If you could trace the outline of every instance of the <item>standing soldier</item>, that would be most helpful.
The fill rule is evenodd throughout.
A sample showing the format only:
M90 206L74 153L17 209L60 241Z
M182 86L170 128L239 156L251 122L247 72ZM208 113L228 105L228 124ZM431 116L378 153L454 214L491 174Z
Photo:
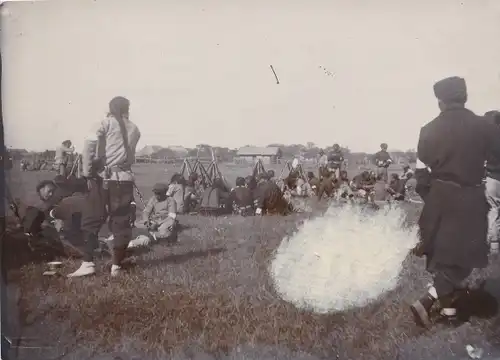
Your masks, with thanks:
M374 156L374 159L377 169L376 175L382 175L383 180L388 183L388 168L393 161L390 156L390 155L387 150L388 146L385 142L380 145L381 150L377 152Z
M123 97L115 97L109 102L109 114L104 120L100 121L85 140L82 155L83 176L87 179L89 192L82 210L82 229L86 245L85 255L80 268L68 276L73 277L90 275L95 273L95 267L93 254L98 245L98 234L101 228L109 217L108 225L113 236L112 247L112 263L111 276L119 275L122 263L126 255L126 250L132 235L130 216L132 209L134 185L134 176L131 169L134 159L136 147L141 135L137 126L129 120L130 101Z
M71 154L75 151L70 140L66 140L60 145L56 148L55 159L54 166L59 175L66 176L68 162L69 158L69 154Z
M329 170L334 172L336 178L340 178L340 171L343 170L342 167L344 163L344 156L340 147L339 144L334 144L332 150L329 154L327 159L328 161L328 166Z
M322 148L319 152L318 167L319 174L319 178L320 180L327 171L328 162L328 158L323 149Z
M488 265L487 220L488 206L482 181L484 174L484 163L491 156L500 157L500 129L466 108L467 92L465 79L457 77L449 77L434 84L434 93L437 98L441 112L437 117L421 129L417 152L417 170L428 173L426 177L416 173L418 182L423 181L424 206L419 222L421 237L421 242L418 247L420 255L426 255L426 268L433 276L433 284L425 295L410 307L418 324L427 327L431 325L430 315L432 306L437 303L440 316L437 320L455 323L457 319L456 299L458 295L463 294L462 282L469 276L474 268L484 268Z

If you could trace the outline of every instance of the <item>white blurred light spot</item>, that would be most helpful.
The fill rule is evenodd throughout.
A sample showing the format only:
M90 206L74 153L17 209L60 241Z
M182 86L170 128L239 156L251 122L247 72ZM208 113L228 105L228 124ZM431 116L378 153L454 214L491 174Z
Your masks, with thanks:
M402 262L418 241L417 228L403 229L404 211L397 208L379 211L373 214L363 214L358 207L347 206L343 208L330 208L324 216L305 222L296 234L282 241L270 266L270 272L277 292L285 300L300 308L322 313L346 310L350 308L364 306L396 287L402 267Z

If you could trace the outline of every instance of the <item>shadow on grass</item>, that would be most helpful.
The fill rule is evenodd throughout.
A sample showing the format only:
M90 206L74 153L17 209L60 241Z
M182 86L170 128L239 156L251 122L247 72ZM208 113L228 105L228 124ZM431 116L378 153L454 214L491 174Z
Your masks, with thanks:
M157 266L168 263L169 264L180 264L188 261L195 258L207 257L212 255L216 255L226 251L226 248L218 247L217 248L213 248L206 250L189 251L189 252L182 254L169 255L158 259L154 259L141 262L141 265L146 265L147 267L151 267Z
M41 238L31 238L19 231L9 231L4 234L2 246L2 261L6 270L11 270L18 269L29 264L37 264L51 261L58 257L66 256L64 249L60 244Z
M462 297L457 300L457 308L458 312L463 314L464 318L468 320L469 318L474 317L485 319L492 319L498 314L500 297L500 277L496 278L490 278L485 280L478 289L470 289L469 294Z

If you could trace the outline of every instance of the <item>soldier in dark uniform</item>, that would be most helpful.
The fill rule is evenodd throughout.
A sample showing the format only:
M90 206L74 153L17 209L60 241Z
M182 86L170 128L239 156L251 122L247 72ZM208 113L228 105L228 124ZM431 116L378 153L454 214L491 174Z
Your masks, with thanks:
M445 320L452 323L458 318L455 306L457 296L464 293L461 284L471 273L474 268L484 268L488 265L487 222L488 206L482 181L484 174L484 164L490 155L500 156L500 130L484 118L465 108L467 93L465 80L456 76L441 80L434 85L434 93L437 98L441 112L436 118L421 129L417 152L417 170L415 174L418 181L423 181L419 191L423 191L425 204L419 221L421 237L419 253L426 256L427 269L433 276L433 285L425 295L410 307L418 324L427 327L431 325L430 311L437 302L440 316L437 320Z
M235 213L241 215L246 216L254 215L253 196L252 191L247 187L245 185L245 179L242 177L238 177L236 180L236 187L231 190L230 197L230 202Z
M254 205L256 209L256 214L259 215L269 214L276 215L285 215L291 212L291 207L284 197L281 190L277 184L269 180L267 173L259 174L259 181L254 192Z
M376 175L382 175L384 181L388 182L388 169L390 165L393 161L390 155L387 150L388 146L385 142L380 145L381 150L377 152L374 156L374 159L377 169Z
M308 182L313 193L313 194L317 196L319 192L319 190L321 183L320 179L314 176L314 173L311 171L309 171L307 175L308 177Z
M255 190L257 186L257 181L255 177L251 175L250 175L245 178L245 186L251 190L252 192L255 191Z
M327 165L330 171L334 171L336 179L337 177L338 179L340 175L340 171L343 170L342 167L344 163L344 156L340 147L339 144L333 144L333 149L328 155L327 162L328 160L328 165Z
M405 180L401 179L398 174L393 173L392 175L391 173L391 179L389 185L388 191L392 196L394 200L399 201L403 201L405 198Z

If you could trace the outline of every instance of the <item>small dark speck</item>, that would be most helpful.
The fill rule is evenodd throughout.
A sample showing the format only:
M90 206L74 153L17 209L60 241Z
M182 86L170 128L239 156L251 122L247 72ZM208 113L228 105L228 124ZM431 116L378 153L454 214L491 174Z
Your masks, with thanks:
M217 43L217 46L219 46L219 43Z

